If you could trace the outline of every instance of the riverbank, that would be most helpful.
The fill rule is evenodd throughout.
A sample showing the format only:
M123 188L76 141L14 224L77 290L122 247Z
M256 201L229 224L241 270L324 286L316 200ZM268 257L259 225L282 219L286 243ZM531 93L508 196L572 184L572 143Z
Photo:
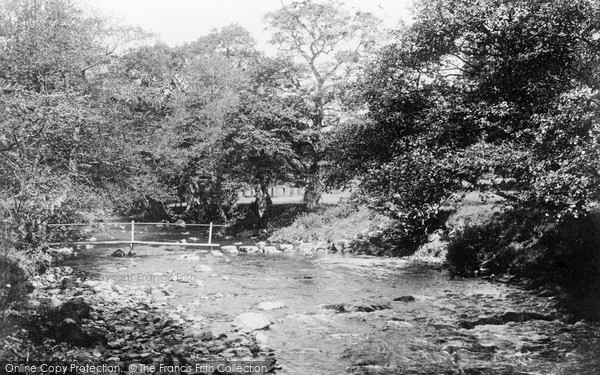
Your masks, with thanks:
M235 329L219 331L210 330L204 317L185 313L186 307L182 305L166 308L174 294L169 287L170 281L177 281L171 274L163 277L148 275L143 276L165 281L151 287L134 283L115 283L116 278L91 279L83 272L66 266L51 268L46 273L31 280L34 290L25 301L15 304L4 313L2 325L6 334L0 345L0 361L48 361L68 363L104 363L124 368L137 363L150 365L154 363L167 364L223 363L234 360L259 362L268 365L271 371L275 366L272 349L258 342L244 322L237 322L239 326Z

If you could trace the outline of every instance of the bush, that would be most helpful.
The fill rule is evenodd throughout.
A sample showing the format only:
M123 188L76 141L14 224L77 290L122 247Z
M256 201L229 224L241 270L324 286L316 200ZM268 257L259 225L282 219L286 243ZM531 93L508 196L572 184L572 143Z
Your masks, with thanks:
M531 287L554 285L566 291L570 297L567 302L569 309L589 317L600 317L600 247L600 210L583 216L564 218L557 222L534 210L511 210L497 216L487 224L468 227L454 236L449 243L447 259L452 273L469 277L478 274L510 274L528 280Z
M41 270L45 269L50 263L50 257L41 251L27 252L17 251L4 247L0 254L0 306L7 307L10 302L16 301L32 290L28 282L29 277L35 275Z

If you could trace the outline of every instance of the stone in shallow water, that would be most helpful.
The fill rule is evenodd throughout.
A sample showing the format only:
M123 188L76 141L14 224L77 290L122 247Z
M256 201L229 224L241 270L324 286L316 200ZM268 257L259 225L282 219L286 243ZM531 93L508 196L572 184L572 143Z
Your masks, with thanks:
M291 244L280 244L279 247L280 250L283 251L294 251L294 246Z
M267 329L272 323L267 317L262 314L251 312L246 312L238 315L233 324L239 327L246 328L252 330L256 330Z
M260 249L256 246L241 246L239 249L240 252L247 253L257 253L259 250Z
M177 260L195 261L199 261L200 259L201 258L197 255L193 254L185 254L178 257Z
M227 254L237 254L238 252L238 250L236 246L221 246L221 249L222 253Z
M523 322L531 320L536 320L551 321L557 318L552 314L542 314L535 312L522 312L508 311L502 314L484 317L481 317L475 320L466 320L459 322L459 327L467 329L472 329L476 326L481 325L502 325L511 322Z
M212 268L206 265L201 264L199 265L198 265L194 268L195 272L212 272Z
M255 336L256 341L257 341L260 343L264 344L268 343L269 340L267 334L266 334L263 332L257 332Z
M213 334L211 331L198 326L192 326L190 327L185 329L184 334L187 336L203 341L210 340L213 338Z
M315 244L313 243L300 243L298 248L300 249L298 250L304 253L307 253L315 250Z
M274 302L264 301L260 303L259 302L258 309L263 310L269 310L280 309L285 307L285 304L281 302Z
M394 299L394 301L407 302L414 302L416 300L415 297L408 295L406 296L402 296Z
M279 253L280 251L274 246L266 246L263 248L263 252L266 253Z
M263 241L256 243L256 245L258 248L262 250L263 249L267 246L267 243Z

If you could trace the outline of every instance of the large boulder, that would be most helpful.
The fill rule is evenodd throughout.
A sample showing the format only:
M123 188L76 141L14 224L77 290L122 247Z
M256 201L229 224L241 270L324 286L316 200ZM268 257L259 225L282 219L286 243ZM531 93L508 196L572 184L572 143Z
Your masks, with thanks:
M92 309L90 305L81 297L76 297L71 299L62 305L59 310L60 317L63 319L69 318L73 319L77 321L81 319L90 319Z

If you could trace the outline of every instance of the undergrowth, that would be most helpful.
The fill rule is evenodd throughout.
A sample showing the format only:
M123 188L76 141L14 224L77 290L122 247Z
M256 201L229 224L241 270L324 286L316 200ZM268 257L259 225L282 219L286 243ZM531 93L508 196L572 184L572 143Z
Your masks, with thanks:
M600 319L600 212L596 211L584 216L567 218L557 221L545 216L543 213L530 210L512 210L497 215L487 223L480 225L467 227L455 235L449 242L447 260L452 273L464 276L509 274L526 280L531 287L554 286L566 292L564 302L570 310L581 316Z

